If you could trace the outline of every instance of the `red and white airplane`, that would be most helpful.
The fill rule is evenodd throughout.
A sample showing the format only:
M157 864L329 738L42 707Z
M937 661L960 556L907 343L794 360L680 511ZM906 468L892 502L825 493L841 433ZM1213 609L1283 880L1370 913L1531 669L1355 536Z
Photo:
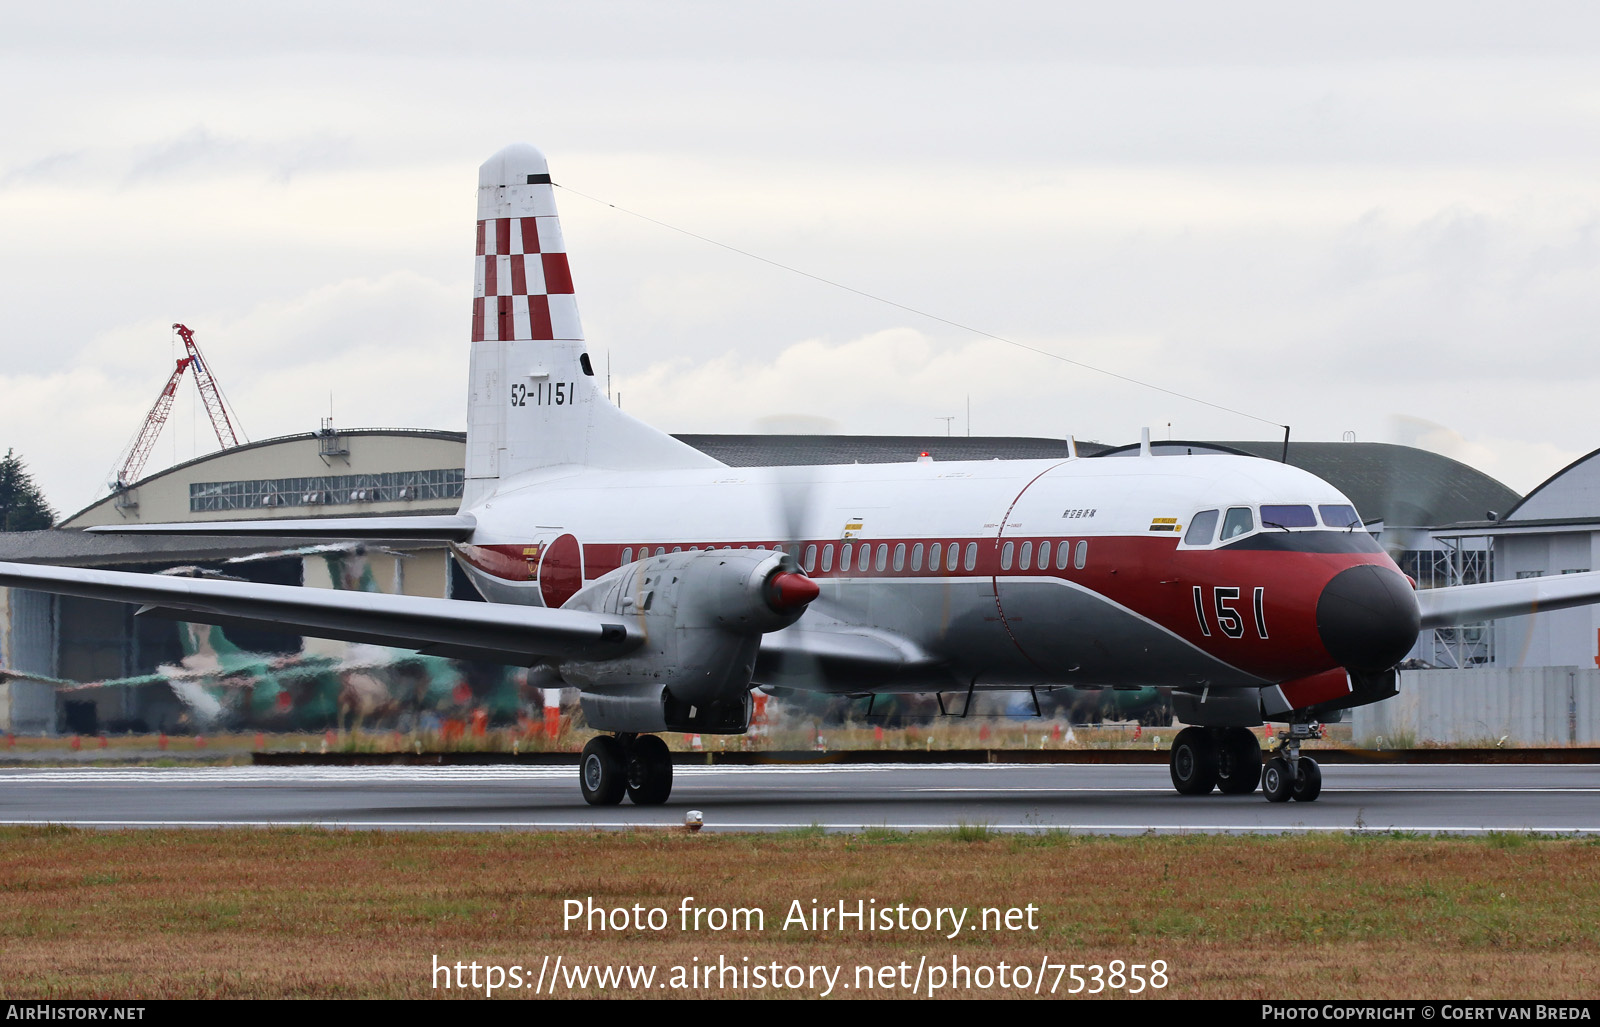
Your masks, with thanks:
M732 469L622 412L597 388L581 329L547 162L533 146L510 145L480 167L465 493L458 515L146 525L145 532L447 539L488 603L0 563L0 585L142 604L140 612L208 623L265 622L307 634L538 667L548 683L579 688L588 724L605 732L586 746L579 771L583 795L592 804L666 802L673 765L658 732L741 733L748 727L753 686L855 695L1089 686L1173 685L1181 731L1171 750L1171 780L1182 794L1264 792L1271 801L1316 799L1321 771L1298 747L1332 713L1395 695L1399 662L1424 628L1600 601L1600 573L1417 591L1362 527L1352 503L1328 483L1286 464L1228 455L1078 459ZM1278 753L1265 764L1251 726L1286 723Z

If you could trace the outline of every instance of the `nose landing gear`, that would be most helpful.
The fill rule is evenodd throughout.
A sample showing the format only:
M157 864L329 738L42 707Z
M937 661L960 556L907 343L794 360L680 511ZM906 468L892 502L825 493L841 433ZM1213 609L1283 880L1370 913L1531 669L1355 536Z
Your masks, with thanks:
M672 784L672 761L667 745L656 735L620 734L615 736L595 736L585 745L580 758L580 785L585 801L592 805L614 805L620 803L625 793L635 805L657 805L665 803L670 795Z
M1290 723L1288 730L1278 732L1279 746L1263 772L1262 786L1265 797L1272 802L1284 802L1292 799L1303 802L1315 801L1320 795L1322 778L1319 765L1311 758L1300 755L1300 744L1305 739L1322 737L1322 726L1314 721Z

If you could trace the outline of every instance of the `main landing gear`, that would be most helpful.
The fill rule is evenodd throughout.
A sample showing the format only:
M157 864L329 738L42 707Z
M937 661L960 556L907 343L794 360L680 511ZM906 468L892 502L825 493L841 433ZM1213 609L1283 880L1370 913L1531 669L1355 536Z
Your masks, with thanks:
M1253 732L1243 727L1219 728L1187 727L1178 734L1170 753L1170 773L1175 790L1184 795L1209 795L1214 789L1226 794L1251 794L1259 783L1268 801L1283 802L1291 798L1304 802L1314 801L1321 792L1321 771L1316 761L1299 754L1301 740L1320 736L1320 724L1298 723L1278 735L1280 746L1263 768L1261 748Z
M584 798L590 805L614 805L620 803L625 793L635 805L659 805L667 802L672 786L672 758L664 741L656 735L619 734L595 736L584 746L580 761L580 784Z

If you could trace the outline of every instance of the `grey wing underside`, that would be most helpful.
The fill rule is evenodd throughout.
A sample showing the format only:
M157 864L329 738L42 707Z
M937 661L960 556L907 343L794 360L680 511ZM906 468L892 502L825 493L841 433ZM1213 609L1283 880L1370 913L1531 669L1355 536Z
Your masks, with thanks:
M1419 590L1416 595L1421 614L1421 628L1426 629L1462 624L1503 617L1517 616L1600 603L1600 571L1531 578Z
M641 629L624 618L585 612L396 595L0 562L0 585L140 605L139 613L210 624L266 626L300 634L411 649L430 655L480 659L525 666L547 659L603 659L629 651L643 641Z

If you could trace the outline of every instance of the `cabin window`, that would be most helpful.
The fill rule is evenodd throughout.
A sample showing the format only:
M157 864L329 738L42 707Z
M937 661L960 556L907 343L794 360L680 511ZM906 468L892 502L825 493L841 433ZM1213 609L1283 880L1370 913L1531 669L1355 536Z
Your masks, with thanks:
M911 564L911 570L919 573L922 569L922 564L924 553L924 544L918 543L912 547Z
M1068 566L1071 547L1071 543L1067 540L1063 540L1057 545L1055 567L1059 570L1065 570Z
M1037 564L1036 565L1038 570L1048 570L1050 561L1050 555L1051 545L1047 540L1039 541Z
M824 547L822 555L822 571L825 573L831 572L832 568L834 552L834 547L831 543Z
M929 571L934 572L938 572L941 568L942 543L934 543L929 546L928 567Z
M804 560L802 565L804 570L808 573L812 572L815 567L815 560L817 553L817 548L815 544L806 546Z
M1261 519L1264 527L1292 528L1315 527L1318 523L1309 505L1263 505L1261 509Z
M1012 563L1014 551L1014 543L1008 541L1002 546L1000 565L1002 570L1010 570Z
M904 570L906 550L906 546L903 542L895 545L893 561L893 569L898 572Z
M1323 525L1332 528L1347 528L1361 524L1360 520L1354 508L1348 505L1322 505L1318 507Z
M682 552L682 546L673 546L671 552L675 554Z
M1022 544L1019 559L1019 569L1026 570L1031 569L1033 550L1033 541L1026 541Z
M631 546L623 549L620 559L620 564L625 565L632 562L633 553L633 549Z
M1205 510L1194 515L1184 537L1185 544L1199 546L1210 544L1213 540L1218 519L1220 514L1218 510Z
M877 548L875 565L875 569L880 572L884 571L887 563L888 549L887 544L879 544Z
M1080 540L1076 545L1074 561L1074 567L1080 570L1084 569L1087 559L1088 545L1086 540Z
M1224 521L1221 539L1226 541L1254 530L1253 514L1250 508L1229 508Z
M841 572L847 572L851 569L853 544L847 543L841 546L839 567Z
M964 557L964 563L966 571L971 571L975 569L977 560L977 544L974 542L969 542L966 547Z

